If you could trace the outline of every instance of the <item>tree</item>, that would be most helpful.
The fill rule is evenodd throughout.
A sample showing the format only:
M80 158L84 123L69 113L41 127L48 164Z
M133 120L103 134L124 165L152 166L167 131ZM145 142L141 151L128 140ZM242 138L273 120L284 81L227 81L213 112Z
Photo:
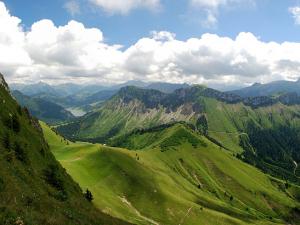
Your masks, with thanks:
M84 194L85 198L90 202L93 200L93 196L91 192L87 189L85 193Z
M8 132L4 134L3 140L3 144L4 148L6 148L8 151L10 148L10 136Z
M27 160L27 156L22 146L17 142L15 144L14 152L15 150L15 155L17 159L23 162L26 162Z
M12 129L13 129L15 133L19 133L20 132L20 128L21 128L19 120L17 116L15 115L13 115L12 118Z

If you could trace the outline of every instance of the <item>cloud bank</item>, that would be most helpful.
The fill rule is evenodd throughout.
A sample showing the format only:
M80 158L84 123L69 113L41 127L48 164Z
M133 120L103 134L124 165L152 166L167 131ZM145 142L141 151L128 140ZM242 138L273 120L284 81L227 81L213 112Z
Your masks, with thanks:
M9 82L36 82L41 80L52 83L77 82L118 83L133 79L147 81L185 82L194 83L217 84L246 84L259 81L264 82L280 79L297 79L300 73L300 43L288 42L283 43L269 42L264 42L251 33L240 33L234 39L213 34L205 34L197 38L191 38L185 41L177 40L175 34L166 31L152 32L150 36L141 39L126 49L119 45L109 45L104 42L103 33L98 28L88 28L76 21L71 21L63 26L57 26L50 20L41 20L34 23L28 31L23 30L20 18L11 15L4 4L0 1L0 71L5 74Z

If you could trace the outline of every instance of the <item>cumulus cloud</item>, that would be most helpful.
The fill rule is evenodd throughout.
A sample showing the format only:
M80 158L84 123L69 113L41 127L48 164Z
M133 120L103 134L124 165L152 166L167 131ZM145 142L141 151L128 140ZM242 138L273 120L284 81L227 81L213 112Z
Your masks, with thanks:
M290 6L289 11L292 15L295 21L295 24L300 25L300 7L298 6L294 6L296 7L291 7Z
M69 0L71 1L67 1L64 5L64 8L73 16L78 15L76 14L80 14L80 7L79 3L75 0Z
M105 11L110 14L127 14L132 10L139 8L143 8L151 10L156 10L161 7L160 6L160 0L108 0L110 1L104 0L90 0L90 2L99 7Z
M190 0L190 3L192 7L202 11L206 14L206 18L202 23L203 25L207 27L211 27L216 25L218 21L218 16L220 8L225 7L235 7L244 4L251 5L255 4L255 0Z
M52 83L77 82L118 83L133 79L148 81L184 82L220 85L228 84L232 85L256 82L267 82L279 79L297 79L300 72L300 43L288 42L280 43L263 41L251 33L239 33L236 38L223 37L213 34L204 34L200 37L192 38L183 41L177 39L175 34L165 31L152 31L150 36L139 39L136 43L127 48L117 45L110 45L104 42L102 31L96 28L87 28L83 24L73 20L62 26L57 26L50 20L41 20L36 22L25 32L22 27L20 19L11 15L4 4L0 2L0 64L1 72L5 74L10 82L36 82L41 80Z

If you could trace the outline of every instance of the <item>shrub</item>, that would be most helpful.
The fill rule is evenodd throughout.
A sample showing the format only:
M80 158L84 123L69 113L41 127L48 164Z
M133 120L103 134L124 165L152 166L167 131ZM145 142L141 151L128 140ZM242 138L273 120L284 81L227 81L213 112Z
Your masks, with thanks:
M3 147L9 150L10 148L10 136L8 132L4 134L3 141Z
M4 181L0 176L0 192L4 190L5 189L5 185Z
M87 189L85 193L84 194L85 198L90 202L93 200L93 196L91 192Z
M14 149L16 158L21 161L24 162L28 161L27 160L27 156L22 146L17 142L16 141Z
M49 165L44 171L44 177L46 182L58 190L64 190L63 180L62 179L59 172L59 168L55 165Z
M19 133L21 128L21 127L18 117L15 115L13 115L12 118L12 128L15 133Z

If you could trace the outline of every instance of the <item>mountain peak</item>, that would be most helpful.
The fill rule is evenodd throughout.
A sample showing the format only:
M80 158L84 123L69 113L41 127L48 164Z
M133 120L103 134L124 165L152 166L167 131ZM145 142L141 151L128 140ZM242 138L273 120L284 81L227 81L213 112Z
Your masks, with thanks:
M257 82L253 84L252 87L257 87L263 85L261 83Z

